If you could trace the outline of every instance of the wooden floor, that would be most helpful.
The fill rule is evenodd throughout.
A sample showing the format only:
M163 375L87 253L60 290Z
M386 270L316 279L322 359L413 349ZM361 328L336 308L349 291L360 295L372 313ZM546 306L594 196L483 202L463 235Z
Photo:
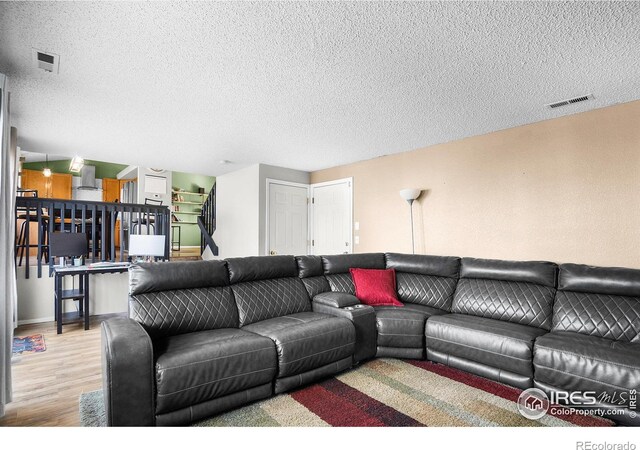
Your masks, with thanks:
M56 335L55 322L20 326L14 331L14 336L24 336L43 333L47 351L16 357L12 363L13 392L13 401L7 405L4 417L0 418L0 426L80 426L79 413L79 397L81 393L102 389L101 370L101 346L100 323L113 315L92 316L90 330L85 331L80 324L64 325L62 335Z

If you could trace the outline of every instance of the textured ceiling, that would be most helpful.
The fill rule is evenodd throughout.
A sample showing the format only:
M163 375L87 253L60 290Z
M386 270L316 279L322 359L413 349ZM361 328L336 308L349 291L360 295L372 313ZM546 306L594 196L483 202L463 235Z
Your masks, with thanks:
M79 154L86 158L217 175L257 161L309 171L412 149L619 103L640 99L640 3L608 3L360 2L294 3L290 2L158 3L63 3L1 2L0 7L0 71L9 75L14 117L23 149L61 155ZM60 54L60 74L54 75L32 68L31 47ZM595 100L554 110L544 108L546 103L591 93ZM230 160L234 164L220 165L219 160Z

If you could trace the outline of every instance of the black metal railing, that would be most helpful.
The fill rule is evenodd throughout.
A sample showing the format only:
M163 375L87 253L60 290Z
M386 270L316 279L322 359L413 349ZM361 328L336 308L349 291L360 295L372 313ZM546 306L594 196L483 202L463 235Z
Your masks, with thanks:
M25 277L30 278L30 248L37 248L37 275L39 279L42 275L42 264L49 265L50 271L54 264L54 258L49 256L49 234L57 232L86 233L89 244L89 251L87 261L124 261L128 259L127 248L129 234L152 234L165 236L165 250L164 259L169 259L170 233L170 212L167 206L70 200L18 196L16 200L15 216L16 226L16 240L15 251L16 265L21 266L25 262ZM38 224L36 242L31 242L31 223ZM119 255L117 255L115 241L118 220L120 225L118 234L120 243Z
M216 229L216 184L214 184L208 196L203 205L200 216L197 217L197 221L201 234L201 253L203 252L206 246L208 246L216 257L219 253L218 247L213 239L213 234Z

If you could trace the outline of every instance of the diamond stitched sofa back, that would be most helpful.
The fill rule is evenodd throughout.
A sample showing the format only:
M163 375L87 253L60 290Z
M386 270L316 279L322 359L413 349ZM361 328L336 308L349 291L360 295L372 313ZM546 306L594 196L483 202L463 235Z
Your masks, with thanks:
M163 263L144 263L131 266L129 270L130 281L129 312L130 317L140 323L153 339L198 331L222 328L235 328L239 326L238 312L229 283L228 273L225 261L182 261L169 264Z
M311 303L307 292L302 282L298 277L298 269L294 256L263 256L226 259L233 291L238 310L241 327L259 321L301 312L311 311Z
M460 267L460 258L454 257L398 254L394 253L386 253L386 268L393 268L396 272L396 281L398 298L404 303L413 303L431 307L446 311L450 311L454 293L458 279Z
M296 256L296 260L298 267L298 275L301 279L311 299L321 293L331 291L331 288L327 280L324 275L323 265L321 256L307 255L303 256Z
M451 312L484 317L527 325L549 330L552 324L552 312L555 289L557 266L551 262L523 261L512 261L466 258L462 258L460 276L453 302Z
M355 295L355 289L351 275L349 271L350 268L377 269L386 269L385 256L383 253L364 253L362 254L345 254L326 256L322 256L323 271L331 290L335 292L342 292Z
M554 306L553 319L553 331L565 331L622 341L640 343L640 270L621 268L609 268L572 264L564 264L560 266L558 290Z

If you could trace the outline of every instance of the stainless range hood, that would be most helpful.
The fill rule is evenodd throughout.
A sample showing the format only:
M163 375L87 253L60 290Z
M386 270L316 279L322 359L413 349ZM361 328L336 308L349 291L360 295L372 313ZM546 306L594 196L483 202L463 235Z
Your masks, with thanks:
M76 189L89 190L97 190L95 176L95 166L84 165L81 171L81 185Z

